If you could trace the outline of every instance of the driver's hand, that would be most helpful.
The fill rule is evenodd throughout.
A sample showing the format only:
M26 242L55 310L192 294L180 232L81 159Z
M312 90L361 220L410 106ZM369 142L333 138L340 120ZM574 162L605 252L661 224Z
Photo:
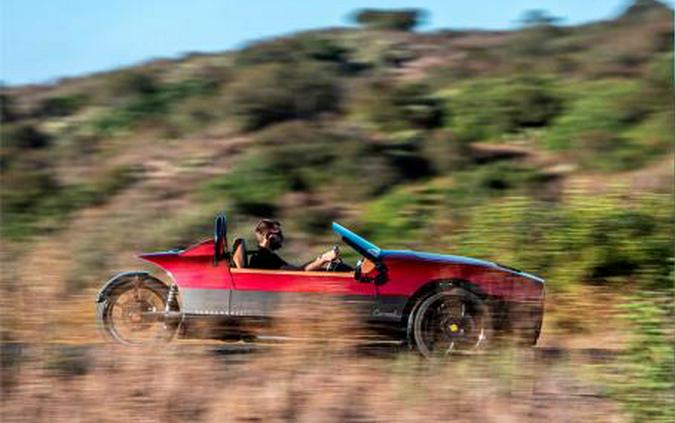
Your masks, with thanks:
M320 256L321 261L324 263L328 263L333 261L339 257L339 249L335 248L332 249L324 253Z

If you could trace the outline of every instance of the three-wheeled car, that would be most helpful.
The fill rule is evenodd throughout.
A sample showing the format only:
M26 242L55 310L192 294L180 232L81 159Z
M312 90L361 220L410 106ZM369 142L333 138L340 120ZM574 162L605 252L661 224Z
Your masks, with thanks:
M351 316L372 334L406 343L426 357L481 349L495 338L506 338L533 345L539 337L543 317L544 295L544 280L528 273L492 262L473 258L404 250L384 250L337 223L332 223L332 229L345 244L362 256L353 268L338 258L323 271L251 269L245 241L237 238L228 249L226 216L218 215L215 220L214 237L185 249L139 255L142 259L164 270L166 277L161 280L145 271L122 272L106 282L97 295L97 320L107 338L130 345L169 340L177 333L182 337L203 336L204 332L191 328L210 327L206 336L233 339L254 339L262 333L273 336L274 320L291 317L295 306L298 318L302 318L301 309L315 298L328 298L346 306Z

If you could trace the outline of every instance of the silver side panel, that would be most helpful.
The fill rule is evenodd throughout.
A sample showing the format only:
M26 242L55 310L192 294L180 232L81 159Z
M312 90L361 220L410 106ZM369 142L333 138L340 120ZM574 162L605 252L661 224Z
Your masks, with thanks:
M182 289L180 293L182 301L182 311L187 314L214 315L230 315L230 305L231 291L222 289Z

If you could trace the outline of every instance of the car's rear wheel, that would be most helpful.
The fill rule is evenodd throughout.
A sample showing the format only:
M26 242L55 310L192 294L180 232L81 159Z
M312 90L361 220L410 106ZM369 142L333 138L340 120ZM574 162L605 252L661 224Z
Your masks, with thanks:
M409 335L412 346L424 356L430 358L443 358L453 354L474 352L485 347L491 335L491 322L489 310L484 301L468 290L458 287L453 287L422 298L414 309L409 322Z
M143 345L167 342L172 338L176 330L176 323L162 318L169 295L169 288L157 279L149 277L139 280L135 279L122 282L111 291L105 299L97 304L97 320L100 328L106 338L127 345Z

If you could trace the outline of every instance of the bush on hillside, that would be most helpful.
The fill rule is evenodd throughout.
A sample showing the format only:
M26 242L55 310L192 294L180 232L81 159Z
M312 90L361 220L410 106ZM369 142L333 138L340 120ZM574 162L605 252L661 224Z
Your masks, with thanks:
M236 54L236 64L242 66L249 66L273 63L292 63L310 61L318 61L345 64L349 62L349 50L337 37L321 34L301 34L288 38L281 38L249 45Z
M189 79L183 81L158 85L147 93L137 95L121 105L105 112L100 118L94 120L91 124L96 135L105 136L111 136L121 131L128 130L135 124L149 118L158 118L166 122L166 116L177 103L191 97L211 95L215 92L215 82L210 80L199 80Z
M668 226L672 216L672 204L667 195L642 195L629 199L619 193L598 197L580 193L571 197L567 202L558 204L519 197L510 198L503 202L486 204L475 209L469 222L454 242L462 253L474 256L490 258L542 275L549 280L549 287L559 289L581 282L597 284L633 284L642 288L655 289L673 288L669 275L673 250L669 232L661 229Z
M284 64L261 65L246 70L229 86L228 93L229 111L239 119L242 127L247 130L256 130L276 122L297 119L311 119L325 112L337 111L340 104L340 92L338 79L333 68L316 63Z
M78 111L87 101L87 96L78 94L76 95L49 97L41 102L34 114L40 117L63 117L71 115Z
M26 123L18 126L7 132L7 139L4 140L5 146L17 148L21 150L43 149L50 146L52 142L52 137L48 134L44 132L34 125L29 123Z
M458 222L465 221L472 215L474 208L490 204L494 201L507 195L526 194L535 189L540 189L541 180L540 175L536 170L526 166L507 162L499 162L448 173L440 177L394 187L383 195L374 199L366 205L363 219L368 236L375 242L394 247L407 247L410 242L425 242L424 248L447 248L449 241L439 240L438 235L448 236L448 229L438 230L436 225L446 225L450 222ZM453 226L453 231L461 228Z
M19 116L18 112L16 110L15 99L10 95L6 93L0 93L0 122L7 123L15 121Z
M469 144L461 141L455 134L447 130L438 130L423 138L421 148L422 153L429 163L434 174L444 174L463 169L470 165L471 161L470 157Z
M270 211L279 211L281 195L291 192L302 192L329 197L334 201L355 202L380 194L396 184L430 175L432 171L430 165L420 152L420 143L416 139L385 142L363 139L357 134L345 134L302 122L289 122L270 127L261 132L258 137L260 149L249 153L248 158L237 165L233 171L206 184L204 188L206 198L226 198L232 201L241 212L257 215Z
M8 188L3 190L0 203L3 220L2 235L15 240L23 239L38 235L42 232L60 228L63 220L70 214L76 210L104 202L111 196L125 188L136 180L134 169L127 167L115 168L90 181L83 183L63 184L59 182L53 169L48 164L32 161L15 163L10 171L4 173L3 178Z
M642 101L649 104L652 108L652 111L656 111L672 109L673 93L673 74L674 60L673 51L662 54L653 59L648 68L646 74L642 80L640 92Z
M629 413L635 421L672 422L675 418L675 401L673 397L674 382L673 378L674 364L673 329L672 320L673 312L672 293L661 291L649 291L638 293L630 297L628 302L620 305L622 316L632 330L626 348L615 363L611 365L612 377L608 379L608 392L611 397L619 401Z
M511 133L526 128L547 126L561 111L563 106L563 101L556 91L553 81L544 77L522 76L510 79L482 80L468 84L456 95L451 97L449 101L450 125L460 138L470 141L494 138L506 133Z
M617 108L617 101L626 93L621 86L618 92L616 87L607 87L609 90L596 90L580 97L551 125L547 139L549 147L555 149L576 148L575 141L581 134L600 131L614 133L618 133L625 127ZM627 110L632 109L627 106Z
M642 122L658 109L651 100L642 95L643 90L641 84L612 84L603 83L587 87L583 95L573 102L569 108L554 121L547 132L545 139L548 147L555 150L571 150L581 165L590 169L604 171L617 171L637 168L655 155L661 153L664 148L663 142L654 143L643 139L645 135L633 129L643 127Z
M160 84L156 76L148 72L133 70L131 71L126 71L116 74L112 79L110 88L111 94L116 97L146 95L152 94L158 91Z
M355 104L355 112L374 124L381 130L390 131L399 131L411 129L433 129L442 126L445 114L443 101L434 95L426 85L420 83L397 85L387 80L376 80L368 84L367 88L358 92Z

